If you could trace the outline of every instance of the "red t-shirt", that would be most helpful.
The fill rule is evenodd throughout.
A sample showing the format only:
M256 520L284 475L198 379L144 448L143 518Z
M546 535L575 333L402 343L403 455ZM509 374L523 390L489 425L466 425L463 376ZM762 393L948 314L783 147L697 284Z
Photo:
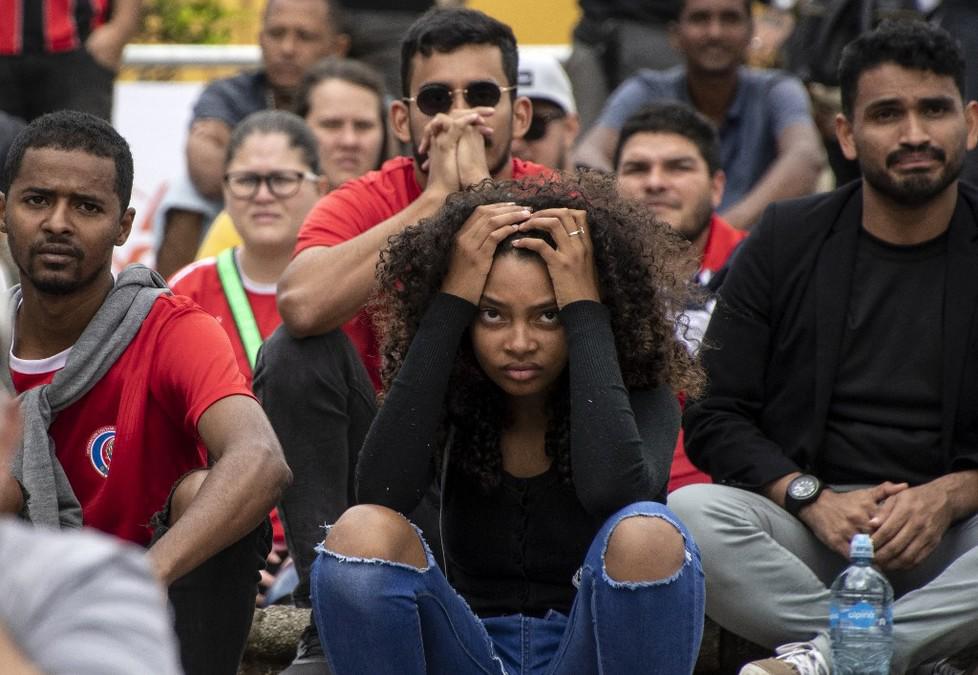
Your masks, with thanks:
M217 269L216 258L211 257L193 263L176 272L168 283L174 294L189 297L208 313L216 318L228 335L238 364L250 387L253 375L242 341L221 284ZM274 284L259 284L245 277L242 272L242 284L253 313L262 340L266 339L282 322L277 309Z
M181 269L172 276L168 283L174 294L189 297L209 314L216 318L229 337L238 366L245 378L248 386L252 387L253 373L239 333L221 284L215 257L209 257L193 263ZM274 284L265 285L249 280L241 271L241 279L262 340L266 339L282 322L277 309ZM275 545L285 545L284 528L274 508L270 514Z
M715 213L710 223L708 237L705 245L698 276L705 272L714 273L721 269L739 243L747 236L747 232L735 229ZM684 450L684 435L681 427L675 448L668 489L671 491L688 484L713 482L709 476L695 467L689 459Z
M215 320L184 297L159 296L130 345L104 375L80 400L58 413L50 428L59 460L82 507L84 524L144 546L149 543L152 533L150 518L163 507L173 484L189 470L207 466L207 450L196 432L200 416L215 402L230 395L252 395L235 363L227 336ZM70 350L43 360L27 361L11 356L11 377L18 393L49 382L66 363ZM126 385L141 380L146 377L145 401L134 402ZM127 416L140 407L145 411L142 419L132 420Z
M414 161L407 157L396 157L384 163L380 169L348 182L324 196L309 213L299 233L294 255L314 246L333 246L352 239L403 210L420 196L422 191L415 178ZM371 318L363 309L342 327L358 351L376 388L380 388L378 345ZM553 174L550 168L513 158L512 163L512 178L517 179L529 176Z

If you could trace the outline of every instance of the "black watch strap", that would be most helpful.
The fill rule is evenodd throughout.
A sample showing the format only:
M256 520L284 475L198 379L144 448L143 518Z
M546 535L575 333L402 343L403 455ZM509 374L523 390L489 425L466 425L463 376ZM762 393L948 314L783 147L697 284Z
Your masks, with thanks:
M816 501L825 486L820 479L811 474L801 474L790 481L786 489L784 504L787 511L796 517L803 507Z

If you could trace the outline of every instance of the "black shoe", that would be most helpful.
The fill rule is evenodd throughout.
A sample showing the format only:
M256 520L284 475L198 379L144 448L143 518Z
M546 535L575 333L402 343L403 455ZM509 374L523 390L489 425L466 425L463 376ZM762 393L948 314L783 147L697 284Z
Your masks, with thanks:
M285 670L281 671L280 675L333 675L325 657L319 638L317 629L310 616L310 624L303 630L297 645L296 655L292 662Z

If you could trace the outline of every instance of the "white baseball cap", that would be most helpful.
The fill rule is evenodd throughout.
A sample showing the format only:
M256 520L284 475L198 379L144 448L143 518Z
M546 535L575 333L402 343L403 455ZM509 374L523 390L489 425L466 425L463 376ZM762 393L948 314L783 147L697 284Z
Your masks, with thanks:
M552 55L544 52L528 51L519 51L517 90L518 95L534 99L542 99L552 102L560 107L567 113L576 113L577 110L570 81L559 61Z

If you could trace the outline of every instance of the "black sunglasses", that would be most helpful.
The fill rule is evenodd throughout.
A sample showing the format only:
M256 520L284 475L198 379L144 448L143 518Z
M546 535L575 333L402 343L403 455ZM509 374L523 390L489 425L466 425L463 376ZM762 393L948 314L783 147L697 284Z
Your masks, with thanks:
M501 87L493 81L475 81L460 89L453 89L444 84L436 83L423 86L415 97L406 97L402 99L405 103L416 103L421 112L429 116L449 112L452 107L455 93L460 91L463 95L465 101L469 107L495 107L500 100L502 93L514 90L516 86L509 86Z
M546 135L549 124L552 122L566 117L566 113L559 111L553 111L548 113L536 113L532 115L531 122L529 127L523 137L525 141L531 142L539 140Z

